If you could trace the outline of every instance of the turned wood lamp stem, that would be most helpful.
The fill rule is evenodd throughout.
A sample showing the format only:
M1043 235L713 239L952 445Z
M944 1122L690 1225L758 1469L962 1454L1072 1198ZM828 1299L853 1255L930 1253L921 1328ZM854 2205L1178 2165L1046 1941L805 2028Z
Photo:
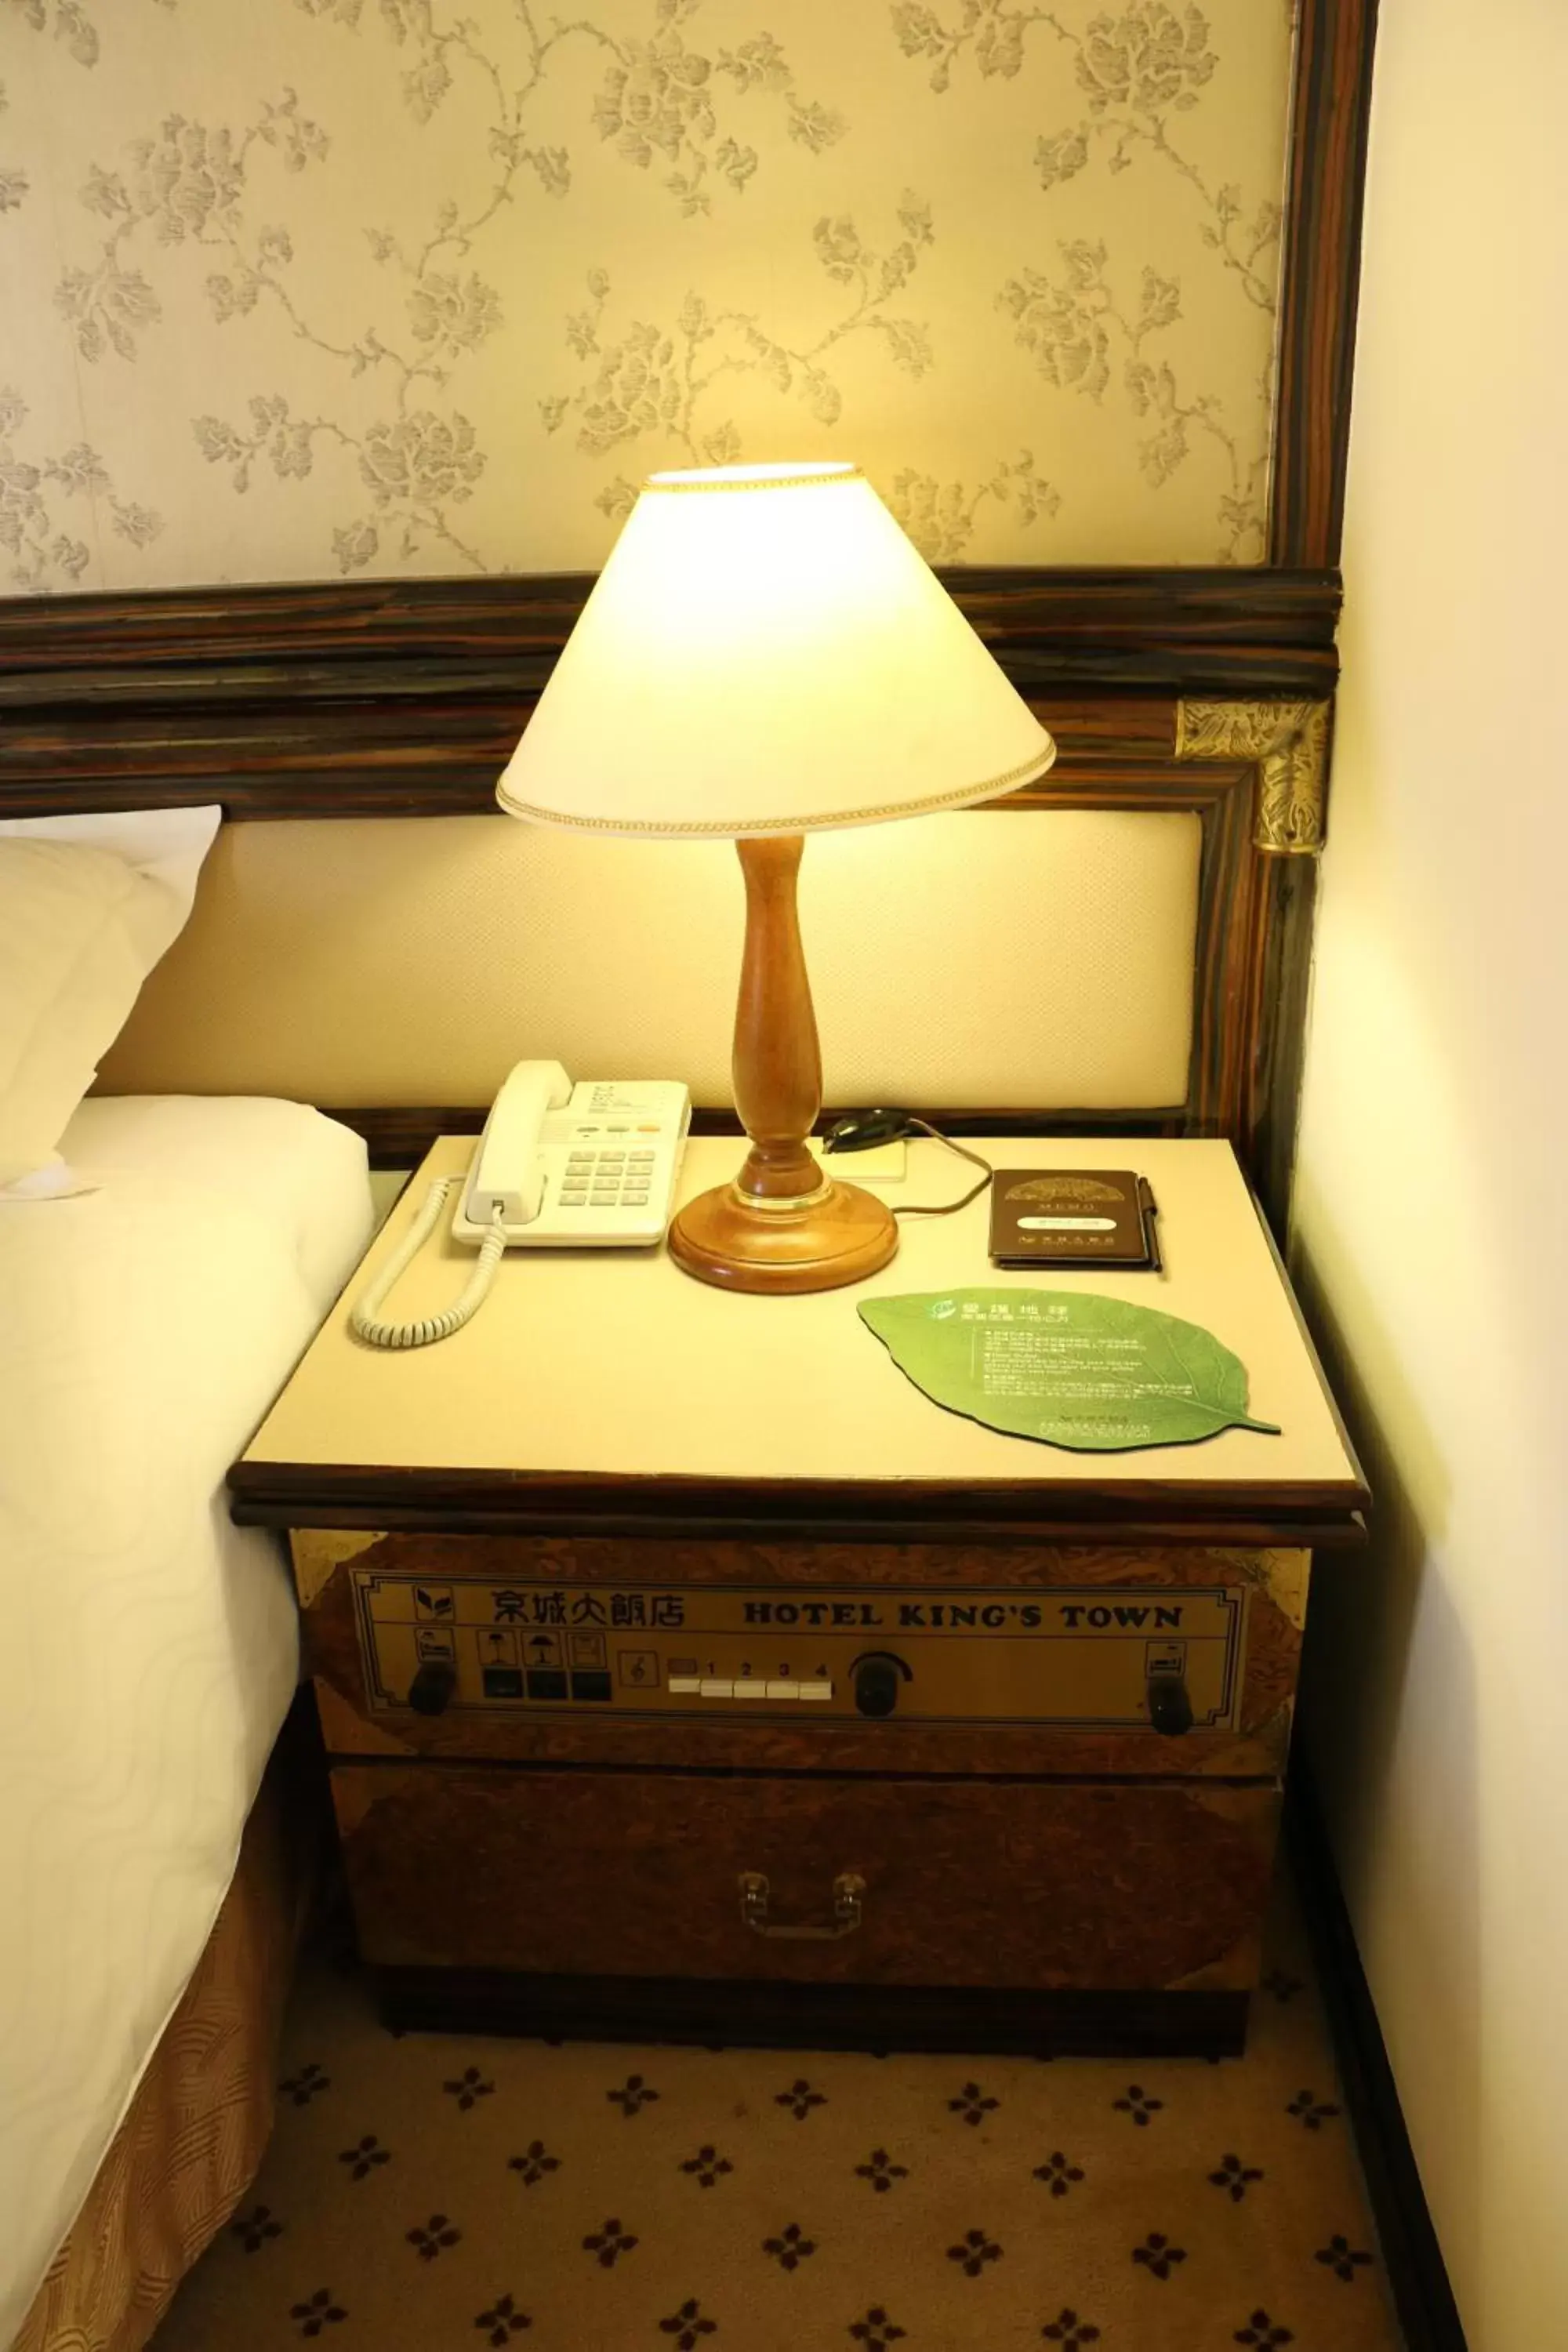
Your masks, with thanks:
M820 1049L797 914L796 885L805 838L800 835L737 837L746 892L747 921L734 1034L732 1073L735 1103L752 1147L736 1179L686 1203L670 1227L670 1254L686 1271L724 1288L778 1293L809 1292L852 1283L886 1264L897 1249L897 1225L885 1202L825 1173L806 1144L821 1102Z
M740 838L736 844L745 882L747 919L733 1040L732 1077L735 1105L752 1148L735 1181L739 1192L760 1202L823 1193L827 1182L805 1143L821 1105L821 1062L817 1030L798 921L796 884L805 842L802 835Z

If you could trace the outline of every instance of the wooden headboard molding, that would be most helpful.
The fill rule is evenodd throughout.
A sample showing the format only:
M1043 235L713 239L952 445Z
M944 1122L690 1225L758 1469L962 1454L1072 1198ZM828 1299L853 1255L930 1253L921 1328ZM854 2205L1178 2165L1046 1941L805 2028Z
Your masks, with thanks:
M0 676L5 698L41 701L73 673L81 683L64 689L75 700L99 671L110 673L120 692L138 677L146 694L162 692L160 677L226 665L294 665L303 658L325 666L329 689L368 662L438 683L451 667L498 690L537 689L574 624L595 575L588 572L281 583L0 599ZM1199 684L1209 678L1285 687L1331 676L1340 575L1330 564L1314 567L939 568L939 576L984 639L1038 682Z
M582 607L590 574L326 584L0 602L0 812L17 815L124 805L127 787L159 803L221 798L231 818L450 814L489 807L495 781ZM1061 713L1084 704L1079 734L1093 739L1097 698L1188 694L1213 699L1326 699L1334 690L1340 582L1333 571L947 571L942 579L1015 683Z
M1269 562L1275 565L1334 564L1340 556L1347 465L1354 334L1378 0L1300 0L1294 65L1289 184L1286 193L1275 452L1270 488Z

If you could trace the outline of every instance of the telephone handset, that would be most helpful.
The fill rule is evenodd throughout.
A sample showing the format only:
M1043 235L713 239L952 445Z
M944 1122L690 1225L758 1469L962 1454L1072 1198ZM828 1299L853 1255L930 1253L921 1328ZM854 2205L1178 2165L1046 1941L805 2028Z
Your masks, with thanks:
M471 1237L481 1240L484 1229L498 1221L509 1228L526 1226L538 1217L545 1178L538 1150L545 1115L569 1101L572 1088L566 1073L560 1064L538 1061L515 1065L494 1102L474 1155L454 1233L464 1223L479 1228Z
M542 1061L517 1064L495 1100L466 1178L437 1179L409 1235L351 1311L351 1328L370 1345L394 1349L418 1347L447 1336L468 1320L487 1293L502 1251L510 1246L559 1247L650 1246L660 1240L668 1225L690 1116L689 1090L678 1081L584 1081L574 1087L560 1064ZM479 1263L458 1300L437 1315L405 1323L383 1323L379 1313L391 1290L435 1230L448 1199L461 1186L461 1197L451 1223L454 1239L479 1246Z

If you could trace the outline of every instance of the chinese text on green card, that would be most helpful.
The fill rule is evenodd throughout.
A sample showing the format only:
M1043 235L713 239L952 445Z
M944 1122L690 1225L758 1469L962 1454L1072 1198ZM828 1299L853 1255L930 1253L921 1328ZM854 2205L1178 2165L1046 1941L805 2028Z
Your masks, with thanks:
M1201 1326L1109 1297L1017 1286L870 1298L858 1312L910 1379L938 1404L1004 1432L1077 1450L1117 1450L1199 1441L1233 1426L1278 1435L1277 1426L1248 1417L1247 1368Z

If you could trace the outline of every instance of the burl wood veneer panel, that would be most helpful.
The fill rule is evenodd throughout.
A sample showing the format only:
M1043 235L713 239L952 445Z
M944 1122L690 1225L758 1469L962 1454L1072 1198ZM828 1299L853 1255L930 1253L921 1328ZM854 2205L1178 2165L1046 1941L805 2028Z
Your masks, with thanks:
M636 1976L1026 1988L1241 1990L1255 1981L1258 1934L1273 1858L1279 1800L1272 1788L653 1775L361 1765L333 1770L334 1798L363 1958L382 1965ZM838 1941L778 1941L756 1934L741 1917L739 1879L748 1871L769 1877L773 1919L810 1925L830 1920L834 1876L854 1871L865 1881L863 1925Z
M592 1538L462 1537L305 1529L293 1535L296 1572L304 1608L304 1641L328 1750L341 1756L411 1757L833 1772L1037 1772L1271 1780L1286 1763L1305 1611L1308 1554L1294 1550L639 1540ZM1153 1733L881 1722L795 1724L755 1719L653 1723L517 1709L454 1710L433 1719L405 1709L372 1716L366 1703L351 1582L353 1569L452 1580L647 1585L690 1584L1008 1587L1026 1591L1081 1585L1247 1587L1249 1600L1239 1728L1165 1738Z

